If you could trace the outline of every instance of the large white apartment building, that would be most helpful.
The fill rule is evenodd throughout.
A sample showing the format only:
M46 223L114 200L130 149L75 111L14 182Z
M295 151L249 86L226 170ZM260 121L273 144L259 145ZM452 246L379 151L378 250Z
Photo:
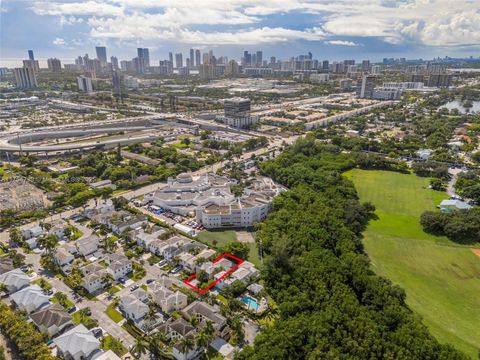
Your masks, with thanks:
M271 207L272 200L282 189L270 179L265 177L258 177L249 181L249 185L240 197L236 197L230 190L230 186L236 183L234 180L213 174L207 174L194 178L188 174L181 174L175 179L169 179L167 187L157 190L154 194L149 196L145 200L178 214L196 216L196 221L208 228L235 227L248 227L265 219Z

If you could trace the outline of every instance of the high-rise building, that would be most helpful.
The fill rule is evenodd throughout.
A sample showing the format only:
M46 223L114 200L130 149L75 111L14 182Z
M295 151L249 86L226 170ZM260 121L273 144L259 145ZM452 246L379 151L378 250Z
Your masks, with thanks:
M173 65L173 53L171 52L169 52L169 60Z
M257 66L262 66L263 60L263 52L261 51L257 51L256 54L256 62L255 62Z
M251 102L249 99L241 98L232 98L224 100L224 112L225 124L232 126L236 128L244 128L249 126L255 123L256 118L250 116Z
M112 67L112 68L114 71L119 70L119 65L118 58L114 56L111 56L110 60Z
M382 66L380 65L373 65L371 71L372 75L380 75L382 70Z
M79 66L83 66L84 64L83 58L82 56L78 56L76 60L75 58L75 64Z
M83 75L82 75L78 77L77 78L78 86L80 91L86 92L89 93L93 92L92 79Z
M27 59L29 60L23 60L23 65L24 67L28 67L32 69L34 70L32 71L38 72L39 70L39 64L38 60L33 60Z
M329 62L328 60L324 60L322 63L322 70L324 71L328 71L329 69Z
M28 50L29 61L30 60L35 60L33 50Z
M199 49L196 49L195 52L195 66L198 67L201 65L201 54Z
M176 53L175 56L175 64L177 69L182 68L183 66L183 57L182 53Z
M146 70L150 65L149 49L147 48L143 48L143 52L144 66Z
M225 75L233 77L239 75L240 73L239 65L236 61L232 59L227 64L225 68Z
M430 74L427 82L427 86L430 87L447 87L451 86L453 76L450 74Z
M362 79L362 81L360 85L357 89L357 96L361 98L372 98L375 84L375 76L368 75L364 75Z
M344 60L343 63L345 68L349 66L350 65L355 65L355 60Z
M139 74L143 74L145 71L145 64L144 59L139 57L134 57L136 58L132 59L133 67L135 72Z
M106 47L102 46L98 46L94 49L96 49L96 57L99 61L100 59L101 66L105 66L107 62L107 56Z
M93 74L94 77L96 77L96 75L101 73L102 69L102 64L100 59L90 59L87 58L86 62L85 60L85 69Z
M122 82L121 75L118 71L114 70L113 72L112 70L112 84L113 94L117 95L121 95L121 84Z
M133 72L134 70L133 62L131 61L123 60L121 61L120 62L120 67L121 71L126 72Z
M242 60L242 65L245 66L251 66L252 64L252 53L251 55L248 51L244 51L243 57Z
M190 52L189 62L190 68L196 67L195 66L195 62L194 49L192 48L191 47Z
M365 72L369 71L370 69L370 60L363 60L362 63L362 71Z
M173 73L173 65L170 61L166 60L160 61L159 62L159 74L162 75L172 75Z
M55 58L49 58L47 61L48 69L53 72L61 72L61 62L59 59Z
M17 87L22 88L33 88L37 86L37 82L35 74L33 67L25 67L21 68L15 68L14 70L14 74L17 86Z

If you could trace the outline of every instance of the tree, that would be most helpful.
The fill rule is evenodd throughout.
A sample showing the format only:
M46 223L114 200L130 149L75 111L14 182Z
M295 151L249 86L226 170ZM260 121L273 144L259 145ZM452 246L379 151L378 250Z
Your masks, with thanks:
M11 228L9 236L10 246L18 246L22 241L23 240L19 229L17 228Z
M248 259L249 249L248 245L237 241L229 243L221 248L221 252L226 253L232 254L233 255L244 260Z
M57 243L58 245L58 236L55 234L49 234L41 237L38 241L39 245L43 246L46 252L47 256L51 258L53 254L54 248L55 250Z
M194 340L191 338L187 336L184 336L178 341L178 345L180 350L183 354L187 354L188 352L194 348L195 344Z
M146 354L147 350L148 343L142 338L136 338L135 343L132 348L133 354L136 358L140 358L142 355Z
M197 335L195 339L195 343L196 343L198 347L202 348L202 352L206 352L210 343L213 339L213 336L207 334L204 330L200 330Z

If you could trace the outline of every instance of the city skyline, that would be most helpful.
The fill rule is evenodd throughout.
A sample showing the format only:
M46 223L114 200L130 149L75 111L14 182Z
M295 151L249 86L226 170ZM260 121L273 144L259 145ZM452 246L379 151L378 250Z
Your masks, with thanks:
M244 50L262 50L265 55L286 59L297 54L311 52L319 59L340 60L346 58L380 60L384 57L431 58L439 56L465 57L470 56L478 57L480 50L480 12L473 1L462 0L462 7L454 6L443 0L386 2L380 1L286 1L281 3L269 1L259 3L239 0L220 4L207 1L179 5L172 2L115 0L82 2L68 1L3 1L1 10L2 22L1 58L3 67L20 65L26 49L33 49L41 63L53 55L64 61L71 61L87 51L92 55L96 46L107 46L109 56L113 55L121 59L134 58L137 47L150 48L150 58L156 62L167 57L169 52L182 52L187 59L190 48L198 48L203 52L212 49L217 53L239 60ZM435 14L430 13L432 8L436 9ZM17 26L21 18L23 26Z

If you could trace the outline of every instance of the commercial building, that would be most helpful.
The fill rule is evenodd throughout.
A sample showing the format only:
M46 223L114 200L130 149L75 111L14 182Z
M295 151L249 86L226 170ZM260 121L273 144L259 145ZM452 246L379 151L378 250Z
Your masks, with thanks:
M228 125L237 128L243 128L248 127L256 122L258 118L250 116L251 102L249 99L241 98L233 98L224 100L224 122Z
M427 82L427 86L430 87L449 87L452 85L452 81L453 75L449 74L431 74Z
M106 47L102 46L97 46L96 48L95 46L96 52L96 57L99 61L100 60L102 66L106 66L105 65L107 62L107 56Z
M176 53L175 56L175 66L177 69L183 67L183 57L182 53Z
M89 93L93 92L92 79L83 75L78 77L77 78L78 86L80 91L86 92Z
M37 87L37 82L34 69L31 67L25 67L21 68L15 68L14 71L15 78L17 86L17 87L22 88L32 88Z
M48 69L53 72L61 72L61 62L59 59L55 58L49 58L47 61Z
M311 73L309 78L311 82L318 83L324 83L329 81L329 74L320 73L313 73L312 75Z
M201 53L199 49L196 49L195 52L195 66L198 67L201 65Z
M145 201L178 214L196 216L196 220L207 228L218 228L231 226L248 227L264 219L271 207L272 200L282 189L270 179L263 177L253 178L248 186L240 197L236 197L231 191L231 185L237 184L235 180L210 173L194 178L189 174L181 174L174 179L169 177L167 186L158 190L153 194L145 197Z
M373 76L372 76L367 75L363 76L362 81L359 86L357 90L357 96L361 98L372 98L375 84L375 77Z
M374 89L372 93L371 99L380 100L399 100L403 91L400 89L393 89L377 88L379 89Z

